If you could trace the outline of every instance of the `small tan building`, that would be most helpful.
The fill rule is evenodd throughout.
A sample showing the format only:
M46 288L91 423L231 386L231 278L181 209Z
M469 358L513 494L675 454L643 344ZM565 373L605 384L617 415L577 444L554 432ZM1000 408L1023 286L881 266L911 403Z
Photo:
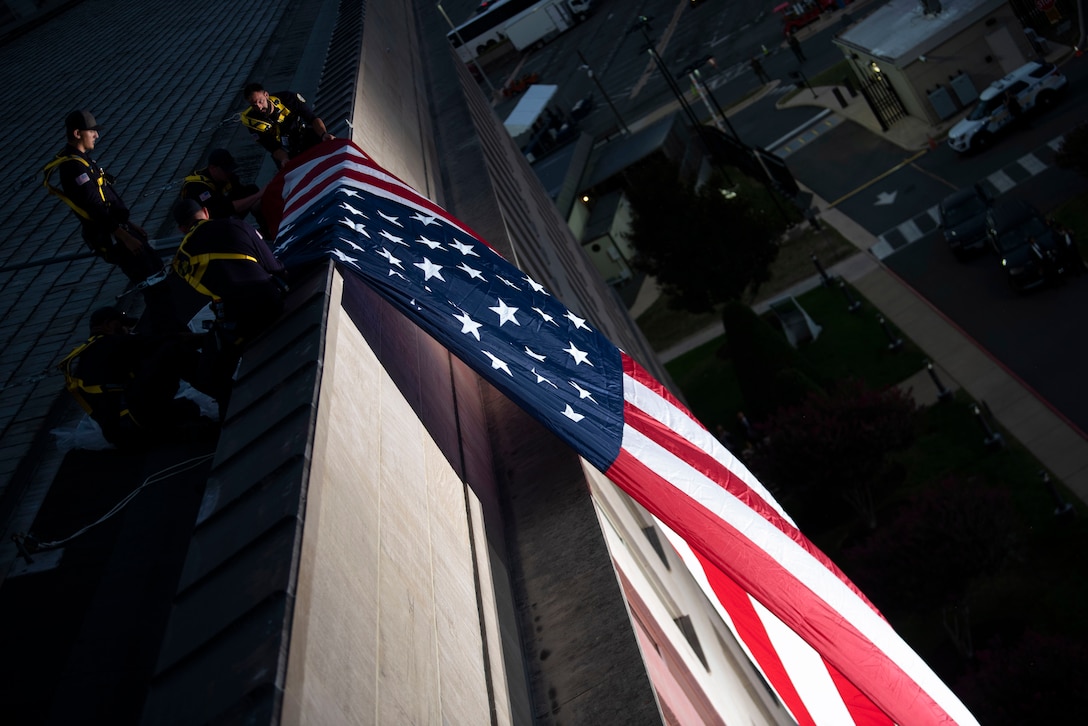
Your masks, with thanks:
M892 0L841 33L833 42L842 49L860 83L862 91L883 127L887 128L903 117L911 116L932 126L948 120L973 104L982 89L1034 57L1032 46L1013 10L1005 0Z

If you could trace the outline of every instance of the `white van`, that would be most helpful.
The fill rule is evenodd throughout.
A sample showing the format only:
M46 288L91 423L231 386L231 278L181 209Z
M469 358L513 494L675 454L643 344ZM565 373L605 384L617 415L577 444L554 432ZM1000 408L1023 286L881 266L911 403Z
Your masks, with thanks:
M1043 109L1055 103L1067 85L1067 78L1052 64L1032 61L1024 65L987 87L980 95L978 103L967 116L951 129L948 136L948 144L956 151L962 153L977 151L991 142L996 134L1008 128L1014 119L1006 104L1006 93L1015 96L1024 114Z

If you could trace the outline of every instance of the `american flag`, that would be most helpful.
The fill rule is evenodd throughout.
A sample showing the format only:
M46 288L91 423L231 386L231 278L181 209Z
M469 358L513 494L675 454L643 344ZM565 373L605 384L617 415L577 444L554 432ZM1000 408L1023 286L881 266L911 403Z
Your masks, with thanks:
M348 140L328 141L293 162L265 192L266 215L277 230L275 252L289 268L331 256L345 274L357 275L478 373L533 415L656 517L697 580L799 724L976 724L976 720L845 575L804 536L763 486L663 386L587 321L494 251L463 224L380 167Z

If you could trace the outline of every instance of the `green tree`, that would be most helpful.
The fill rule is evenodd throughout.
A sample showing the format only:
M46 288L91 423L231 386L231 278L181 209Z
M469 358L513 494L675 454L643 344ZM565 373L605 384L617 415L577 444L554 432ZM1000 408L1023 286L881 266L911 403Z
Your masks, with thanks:
M819 384L815 383L798 353L788 344L783 335L765 322L748 306L732 300L724 306L722 314L723 325L726 333L727 346L747 414L752 421L758 421L777 409L799 403L812 393L820 390Z
M1083 123L1065 134L1056 156L1056 162L1060 167L1076 171L1088 177L1088 123Z
M840 384L830 392L810 394L801 404L780 409L769 417L764 424L768 442L754 455L753 466L767 482L803 500L833 495L846 502L863 520L869 528L876 528L878 502L874 496L874 486L886 478L889 453L913 442L916 406L909 395L893 387L878 391L871 390L858 380Z
M753 207L749 201L739 196L728 200L723 193L720 179L712 178L697 191L688 180L681 179L676 164L656 155L628 172L626 192L634 215L628 237L636 252L633 262L637 268L655 277L664 292L671 297L677 306L694 313L705 312L726 301L740 299L748 288L756 289L769 279L769 269L778 252L777 242L783 223L771 214Z

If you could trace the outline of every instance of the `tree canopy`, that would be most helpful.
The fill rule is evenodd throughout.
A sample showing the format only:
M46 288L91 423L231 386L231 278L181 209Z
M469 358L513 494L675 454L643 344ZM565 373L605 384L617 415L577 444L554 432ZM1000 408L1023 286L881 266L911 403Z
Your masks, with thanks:
M783 223L771 214L756 208L742 196L726 199L721 181L713 177L697 191L689 181L680 178L677 165L659 156L647 160L628 173L626 193L634 213L628 238L636 252L633 265L655 277L662 290L679 306L693 313L705 312L726 301L740 299L749 287L756 288L769 279L769 267L778 254L777 239Z

